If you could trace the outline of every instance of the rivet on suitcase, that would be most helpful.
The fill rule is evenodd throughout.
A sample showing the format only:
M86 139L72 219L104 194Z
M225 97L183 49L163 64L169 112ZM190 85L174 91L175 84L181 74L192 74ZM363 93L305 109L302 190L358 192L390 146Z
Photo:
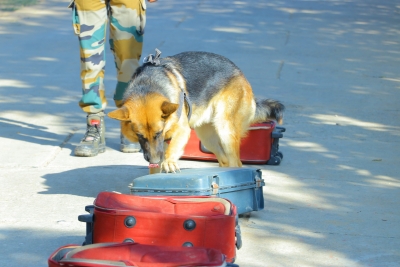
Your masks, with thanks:
M158 196L162 195L177 196L182 196L186 195L195 196L215 196L225 198L231 201L237 208L238 215L250 212L264 209L263 187L265 184L263 179L261 170L254 168L225 168L215 167L213 168L202 168L184 169L179 173L162 173L147 175L135 178L131 185L131 194L145 196Z
M67 245L59 248L51 254L48 260L48 267L55 267L67 266L72 267L115 267L119 266L154 267L202 266L215 267L224 267L222 266L238 267L238 265L226 263L224 255L218 250L205 248L187 247L168 247L138 244L136 243L102 243L100 244L88 245L83 247L76 245Z
M94 206L87 206L86 210L91 213L77 217L80 221L87 222L87 233L84 244L112 242L133 242L143 244L180 247L206 247L220 250L226 257L226 262L233 262L236 255L236 247L241 245L240 231L237 226L237 215L236 206L226 199L205 196L193 197L167 196L145 197L108 192L100 192L94 202Z
M284 127L278 127L274 121L270 121L268 122L260 123L251 125L247 136L241 140L240 153L240 158L243 164L256 164L279 165L284 155L279 150L279 139L283 137ZM184 154L182 155L181 159L208 161L217 161L216 156L203 145L197 136L195 131L192 129L189 140L184 150Z

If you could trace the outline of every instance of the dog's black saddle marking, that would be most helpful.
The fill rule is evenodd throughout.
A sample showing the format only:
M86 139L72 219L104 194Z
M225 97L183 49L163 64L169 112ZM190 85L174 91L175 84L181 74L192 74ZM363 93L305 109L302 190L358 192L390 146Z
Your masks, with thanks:
M144 58L143 63L148 63L158 66L156 65L160 65L160 59L161 51L156 48L155 51L156 49L156 54L154 55L151 54Z

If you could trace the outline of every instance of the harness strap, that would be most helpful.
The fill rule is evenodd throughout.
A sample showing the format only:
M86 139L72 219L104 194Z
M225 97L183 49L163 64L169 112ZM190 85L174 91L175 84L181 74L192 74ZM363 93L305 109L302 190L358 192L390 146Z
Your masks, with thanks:
M192 111L192 107L190 99L187 97L186 93L182 92L184 91L182 89L179 98L179 106L177 112L178 117L179 119L182 113L183 106L186 104L188 109L188 115L187 113L188 120L189 122L191 117Z
M177 111L178 117L179 119L180 117L182 112L183 106L186 102L188 109L188 115L187 113L188 121L189 121L191 117L192 111L192 106L191 102L186 94L181 87L181 92L179 98L179 107ZM151 54L144 58L143 62L145 63L149 63L158 66L156 65L160 65L160 59L161 51L156 48L156 50L155 48L156 54L154 55Z
M160 59L161 51L156 48L155 51L156 49L156 54L154 55L151 54L146 57L143 59L143 63L150 63L157 66L158 65L160 65Z
M184 94L184 98L187 104L188 107L188 111L187 118L188 116L188 120L189 122L192 114L192 105L190 100L186 94L187 93L182 93Z

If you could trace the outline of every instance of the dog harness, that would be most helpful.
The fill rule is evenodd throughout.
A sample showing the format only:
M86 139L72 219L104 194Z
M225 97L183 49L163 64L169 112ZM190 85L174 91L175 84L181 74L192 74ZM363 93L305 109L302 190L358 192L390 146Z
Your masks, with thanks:
M187 95L183 90L181 87L181 92L179 98L179 107L177 111L178 118L180 118L180 117L182 113L182 109L183 105L187 104L188 112L187 116L189 122L191 117L192 111L192 105L190 100ZM160 50L156 48L155 51L156 51L155 56L151 54L144 58L143 63L148 63L152 64L156 66L160 65L160 58L161 52Z

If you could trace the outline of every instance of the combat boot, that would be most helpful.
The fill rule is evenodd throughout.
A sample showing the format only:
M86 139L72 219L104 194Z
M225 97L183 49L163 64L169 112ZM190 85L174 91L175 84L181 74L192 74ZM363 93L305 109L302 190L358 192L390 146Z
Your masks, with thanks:
M120 150L125 153L133 153L140 152L141 150L140 144L137 142L130 142L121 132L120 139L121 137L121 141Z
M85 134L78 146L77 145L74 152L76 156L86 157L90 157L95 156L99 153L104 153L106 148L105 137L105 129L104 116L105 116L104 112L98 112L100 113L90 114L87 117L87 129Z

